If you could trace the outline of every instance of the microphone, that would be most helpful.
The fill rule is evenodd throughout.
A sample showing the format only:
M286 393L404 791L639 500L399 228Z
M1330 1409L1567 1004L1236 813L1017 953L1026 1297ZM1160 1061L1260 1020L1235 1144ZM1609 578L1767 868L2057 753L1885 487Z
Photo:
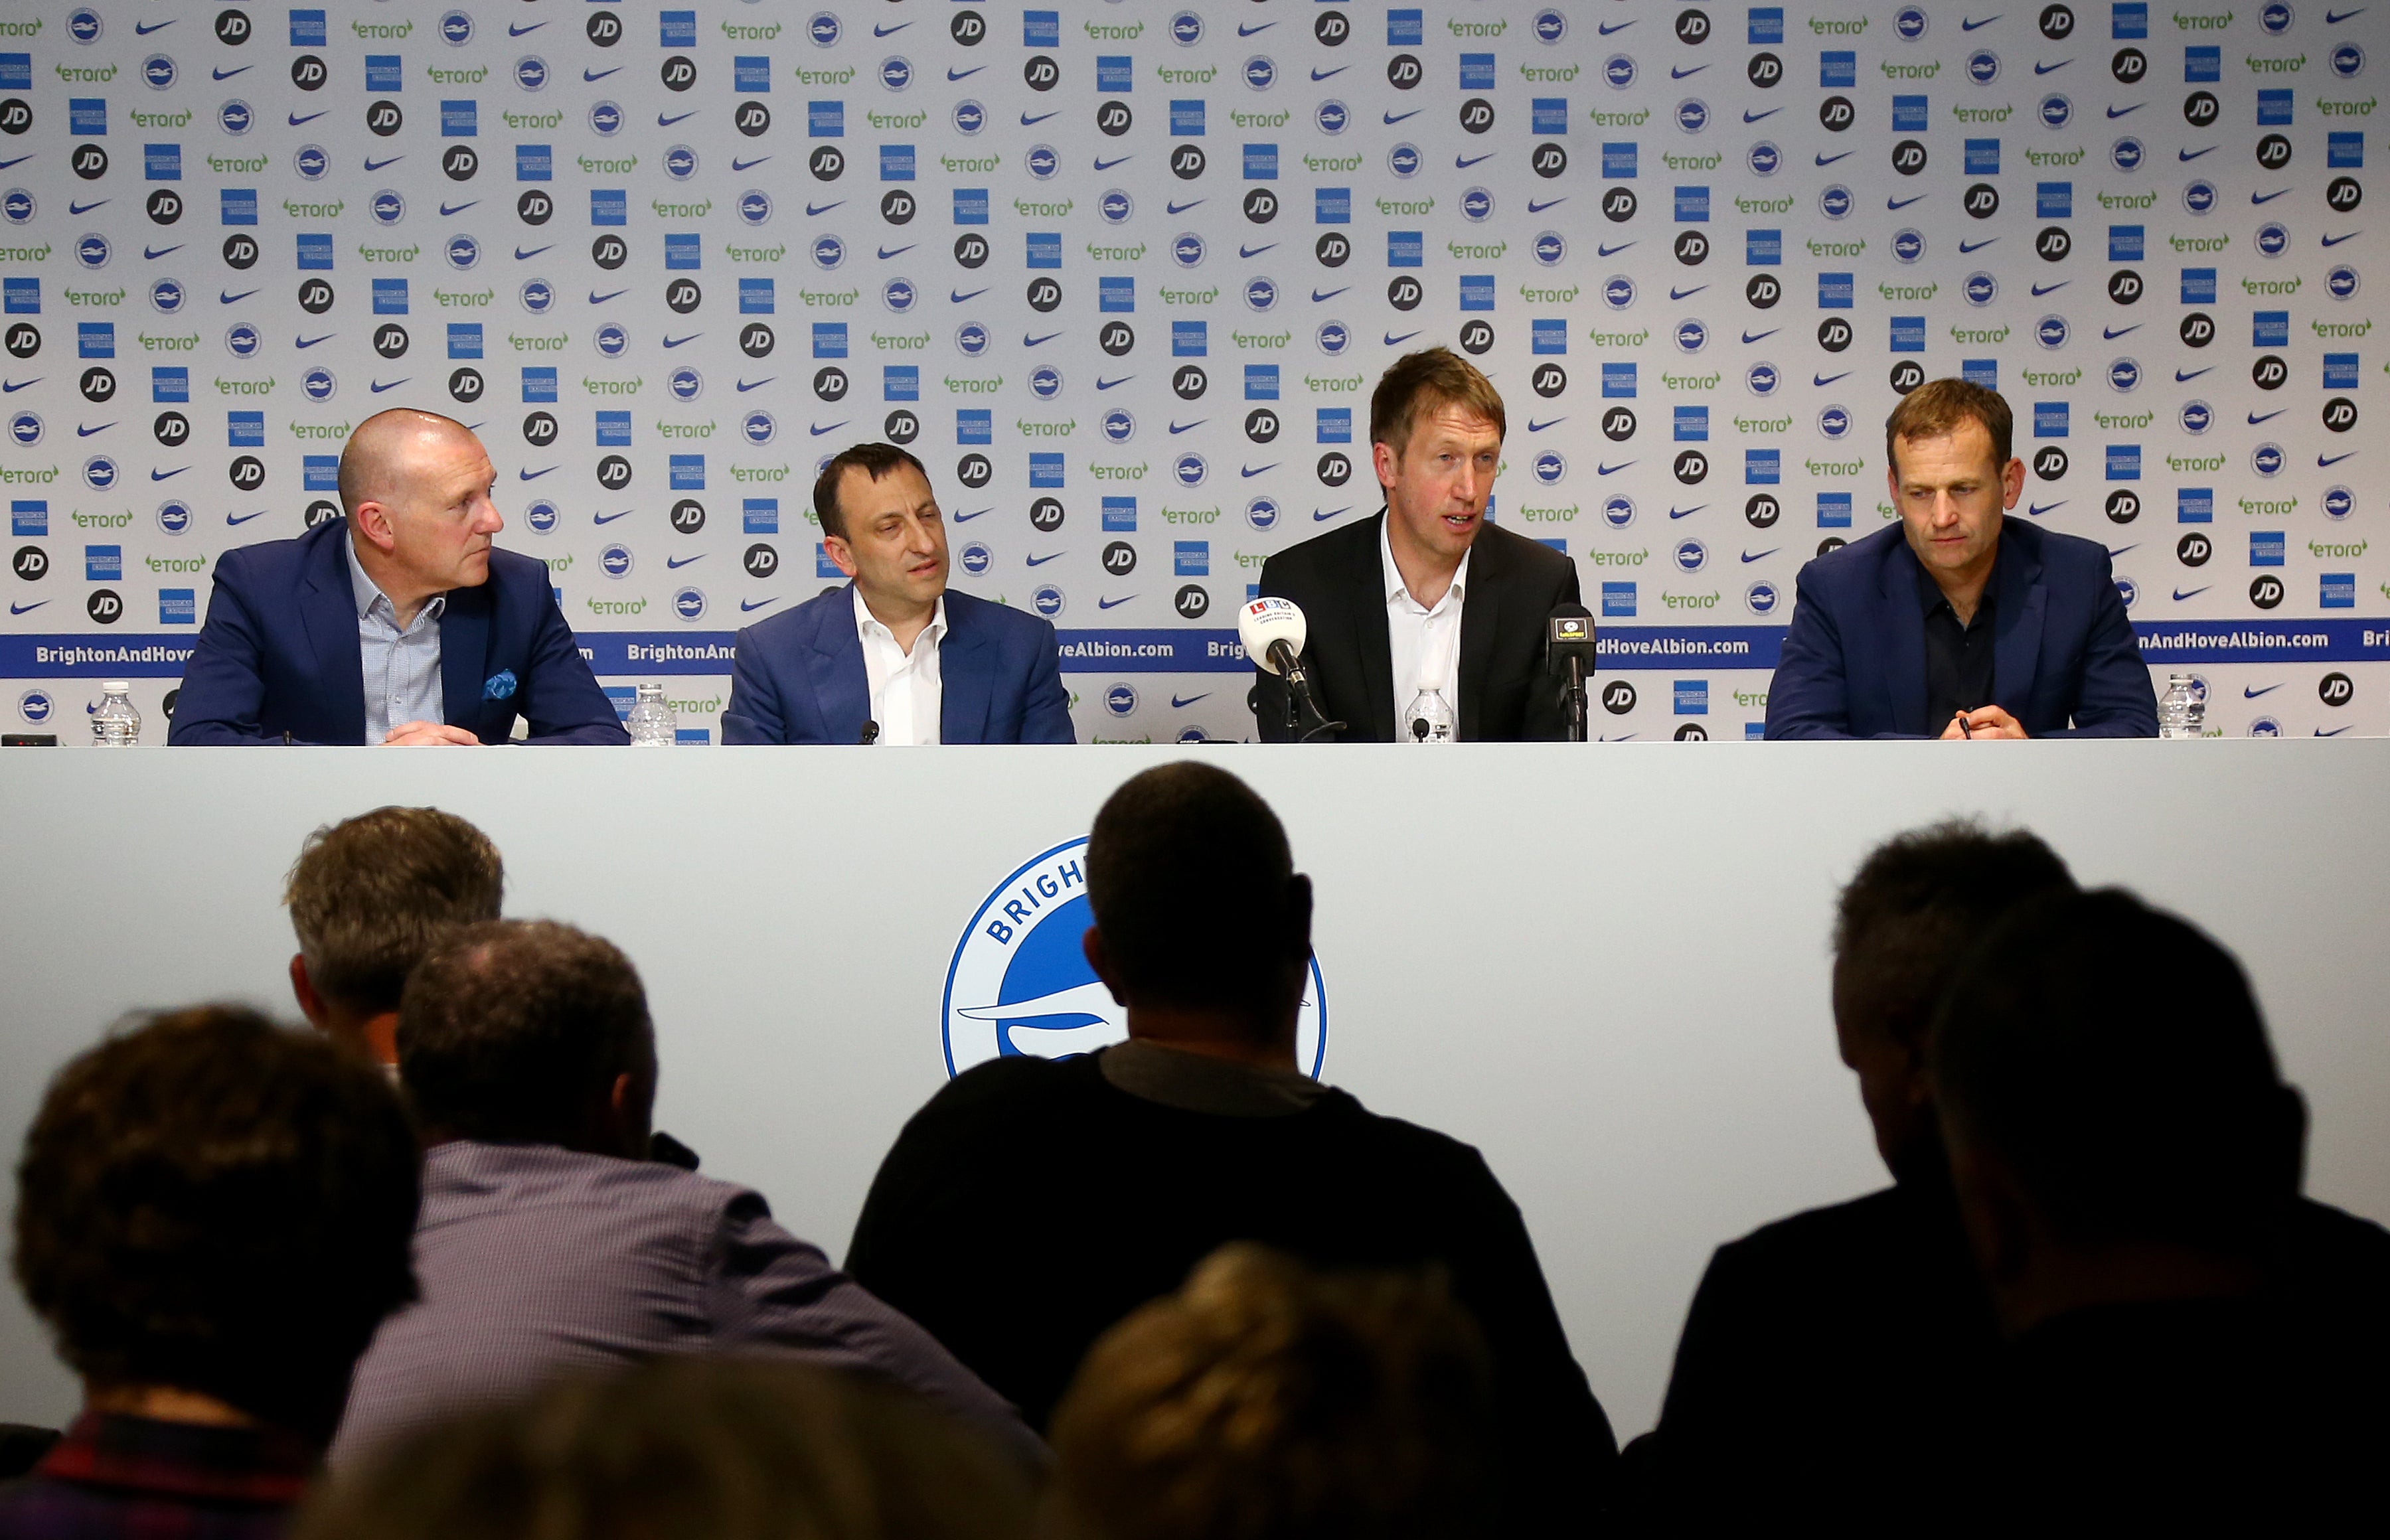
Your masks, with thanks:
M1547 620L1546 665L1548 674L1566 678L1564 700L1568 714L1569 742L1584 742L1587 737L1586 680L1596 665L1596 627L1591 612L1580 604L1563 604L1553 608Z
M1413 718L1409 725L1412 738L1424 744L1431 731L1431 725L1425 717Z
M867 746L873 744L877 741L880 732L880 725L874 720L867 719L862 725L857 743Z
M1329 721L1315 694L1309 674L1301 662L1301 652L1307 639L1307 623L1300 607L1283 597L1265 597L1247 602L1239 614L1239 635L1248 657L1266 672L1285 678L1288 688L1290 730L1300 729L1305 711L1317 725L1310 731L1300 733L1300 741L1307 741L1321 733L1345 731L1345 723Z

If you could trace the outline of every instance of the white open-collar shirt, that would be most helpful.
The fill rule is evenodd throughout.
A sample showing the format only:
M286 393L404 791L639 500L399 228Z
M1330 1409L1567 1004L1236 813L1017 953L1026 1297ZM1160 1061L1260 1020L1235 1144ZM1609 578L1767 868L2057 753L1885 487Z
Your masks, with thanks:
M941 742L942 686L938 651L948 623L942 596L938 598L932 621L916 638L909 654L899 645L890 629L872 616L858 587L853 595L854 611L867 671L871 717L880 726L877 743L935 745Z
M1424 689L1439 689L1458 723L1459 712L1458 666L1462 618L1471 553L1465 553L1446 592L1433 607L1423 607L1412 597L1392 553L1388 528L1393 516L1390 510L1381 523L1381 552L1392 668L1394 711L1398 729L1414 698Z

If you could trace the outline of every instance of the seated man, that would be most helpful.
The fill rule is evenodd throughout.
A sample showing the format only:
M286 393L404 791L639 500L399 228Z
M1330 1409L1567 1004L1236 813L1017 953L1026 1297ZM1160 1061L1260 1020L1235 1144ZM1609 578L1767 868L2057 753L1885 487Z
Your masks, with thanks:
M2281 1079L2247 981L2229 955L2191 926L2115 890L2049 896L2019 909L1989 935L1954 982L1928 1051L1954 1188L1972 1249L2011 1348L1972 1499L1991 1508L1986 1531L2324 1533L2373 1508L2390 1415L2380 1389L2390 1367L2382 1275L2341 1251L2328 1277L2306 1277L2319 1252L2300 1239L2305 1107Z
M815 483L814 503L829 556L852 582L739 632L732 693L722 721L725 744L855 743L1067 743L1074 741L1053 625L1043 619L947 589L949 561L944 519L919 460L893 444L865 443L831 457Z
M1897 738L2156 737L2156 699L2102 545L2005 516L2021 496L2026 468L2011 455L2011 412L1998 392L1949 378L1921 386L1903 398L1886 421L1887 482L1901 522L1809 562L1797 576L1796 602L1768 695L1767 738Z
M510 1398L567 1369L620 1365L674 1351L784 1355L877 1375L944 1404L1032 1459L1043 1457L1011 1409L924 1331L830 1266L820 1251L775 1225L760 1194L647 1159L658 1061L643 989L628 960L611 944L555 922L492 921L460 930L431 950L408 979L397 1033L401 1076L429 1144L416 1257L422 1300L386 1324L361 1365L333 1459L341 1464L464 1405Z
M1561 740L1569 729L1560 687L1545 669L1546 621L1553 608L1579 603L1579 581L1573 558L1486 521L1489 499L1507 427L1503 399L1483 372L1449 349L1435 347L1404 356L1386 370L1371 397L1369 428L1374 470L1385 502L1380 514L1310 539L1269 558L1259 577L1259 595L1288 598L1302 608L1309 629L1303 658L1326 716L1347 724L1342 741L1393 741L1441 735L1466 740ZM1252 705L1263 741L1285 741L1304 735L1290 726L1286 683L1257 663Z
M495 847L480 829L460 817L431 808L385 806L311 833L287 879L285 898L300 949L289 960L290 987L303 1014L314 1026L396 1072L395 1033L402 991L407 974L432 945L461 926L499 918L504 884L503 863Z
M207 617L184 678L169 739L172 744L469 745L506 742L520 714L533 742L627 744L629 740L558 608L545 563L492 545L503 521L492 499L496 476L478 439L461 424L430 412L400 407L371 416L351 434L341 456L338 485L347 518L328 520L298 538L239 548L219 559Z
M84 1412L25 1482L0 1487L0 1538L278 1535L338 1423L354 1365L384 1315L415 1296L409 1252L417 1215L418 1155L398 1096L368 1064L313 1034L283 1031L246 1009L206 1007L161 1016L80 1056L54 1079L27 1135L18 1174L15 1268L28 1300L84 1385Z
M1611 1429L1571 1353L1521 1214L1477 1151L1446 1136L1379 1114L1298 1071L1294 1044L1310 957L1311 881L1293 871L1286 834L1267 806L1236 777L1207 764L1179 762L1135 776L1099 811L1085 857L1093 924L1083 940L1088 964L1127 1013L1128 1042L1068 1060L1000 1057L956 1077L906 1126L873 1182L848 1259L855 1277L922 1324L1042 1427L1091 1344L1124 1315L1181 1284L1197 1263L1227 1241L1254 1240L1322 1268L1443 1267L1485 1333L1493 1366L1506 1534L1573 1531L1606 1503L1616 1453Z

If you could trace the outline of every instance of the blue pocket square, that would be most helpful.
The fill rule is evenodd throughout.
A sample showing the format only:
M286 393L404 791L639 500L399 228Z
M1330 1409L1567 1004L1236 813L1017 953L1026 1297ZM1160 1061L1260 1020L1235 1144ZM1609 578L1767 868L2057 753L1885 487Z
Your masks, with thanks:
M510 670L501 672L492 676L484 684L484 699L499 700L510 699L517 689L518 682L514 674Z

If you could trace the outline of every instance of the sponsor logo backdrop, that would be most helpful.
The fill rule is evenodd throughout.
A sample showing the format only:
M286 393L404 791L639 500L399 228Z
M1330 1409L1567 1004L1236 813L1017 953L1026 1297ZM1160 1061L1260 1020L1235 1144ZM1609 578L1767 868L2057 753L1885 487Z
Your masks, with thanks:
M855 438L897 438L923 456L949 514L957 584L1055 621L1082 739L1251 736L1232 618L1267 554L1377 507L1367 445L1368 389L1393 356L1435 340L1467 349L1505 391L1511 419L1495 519L1571 553L1604 629L1599 728L1609 737L1754 737L1800 564L1889 519L1879 424L1905 383L1960 371L2007 393L2031 469L2022 516L2107 544L2154 672L2195 671L2224 734L2380 732L2390 719L2390 564L2374 549L2380 482L2369 174L2390 7L2358 4L1727 5L980 3L281 5L19 5L0 20L0 471L13 537L0 661L10 727L77 741L99 675L132 674L154 742L226 547L295 533L333 510L331 471L350 426L385 404L422 404L472 422L498 464L508 545L547 560L565 615L625 708L636 680L664 678L687 742L716 736L736 630L832 582L807 497L818 459Z

